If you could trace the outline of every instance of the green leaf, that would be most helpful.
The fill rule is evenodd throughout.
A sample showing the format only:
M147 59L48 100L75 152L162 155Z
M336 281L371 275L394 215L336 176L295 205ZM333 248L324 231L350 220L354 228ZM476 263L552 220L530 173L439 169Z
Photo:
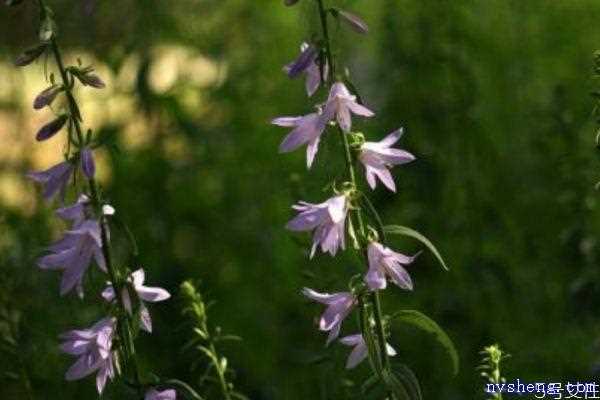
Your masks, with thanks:
M393 367L393 372L396 377L404 386L409 394L410 397L415 399L422 400L422 394L421 390L420 385L417 378L413 372L409 367L404 364L398 364Z
M418 398L411 397L411 396L402 382L390 371L384 370L382 373L382 378L387 388L391 390L398 400L421 400Z
M384 227L384 232L391 234L396 234L411 237L419 241L427 247L433 254L437 259L443 268L447 271L450 271L439 252L429 239L428 239L420 233L410 228L404 226L396 225L389 225Z
M433 335L436 340L445 350L451 360L453 375L458 374L460 361L454 344L450 338L440 326L434 321L419 311L413 310L402 310L392 314L392 320L398 320L401 322L409 324Z
M373 374L366 380L362 383L361 388L361 394L364 395L368 394L369 392L379 384L381 379L380 378L377 374Z

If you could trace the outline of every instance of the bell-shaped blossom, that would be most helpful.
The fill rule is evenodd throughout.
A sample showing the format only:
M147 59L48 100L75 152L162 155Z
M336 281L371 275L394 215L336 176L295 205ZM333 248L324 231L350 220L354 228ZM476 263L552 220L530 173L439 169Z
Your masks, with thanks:
M93 325L91 328L82 330L74 330L64 333L60 337L63 342L60 347L64 352L78 357L77 361L67 370L65 377L67 381L77 380L81 379L97 371L96 379L97 391L101 394L105 386L108 379L114 378L115 372L112 346L112 342L116 327L116 319L112 318L105 318Z
M284 70L285 70L290 78L295 78L302 73L305 73L306 77L305 85L308 96L312 96L318 89L323 81L328 80L328 72L329 68L325 60L322 72L318 63L319 53L316 47L302 42L301 49L301 53L295 61L285 66Z
M279 149L280 153L285 153L293 151L303 145L307 144L307 167L310 168L313 162L317 152L321 136L325 128L326 124L321 115L317 113L312 113L304 116L288 117L284 117L276 118L271 122L275 125L285 127L290 127L294 128L284 139L280 145Z
M402 289L413 290L413 284L408 272L404 269L403 265L408 265L412 263L416 256L411 257L400 253L395 252L389 248L377 242L373 241L368 245L368 257L369 269L365 277L365 281L370 290L374 290L385 289L387 285L386 276L388 276L392 282Z
M319 329L322 331L328 331L329 333L327 344L336 339L339 335L343 320L347 317L357 303L356 297L351 292L341 292L332 294L326 293L320 293L308 288L302 288L303 295L314 301L318 302L327 306L319 321Z
M106 271L105 263L102 251L101 235L99 222L95 219L88 217L86 209L89 205L89 198L83 194L74 205L60 208L55 213L61 218L72 223L71 229L66 232L62 238L52 244L47 248L48 254L40 258L37 263L40 268L44 269L63 270L60 292L63 296L75 288L80 297L84 296L82 283L85 274L93 258L101 270Z
M300 213L286 224L286 228L293 231L309 231L314 230L313 235L313 243L310 255L311 259L319 245L324 253L329 252L333 257L337 252L338 248L345 249L345 224L348 208L347 199L345 195L339 195L329 199L323 203L315 204L301 201L292 207L294 209Z
M389 169L396 165L400 165L408 163L416 159L413 155L401 149L396 149L391 147L399 140L403 133L402 127L388 135L382 140L378 142L366 142L361 145L359 159L364 166L367 182L373 190L376 186L376 177L390 190L394 192L396 191L395 183Z
M351 113L365 117L371 117L375 114L370 110L356 101L357 97L351 94L345 85L340 82L336 82L331 88L329 96L325 106L323 118L328 121L336 119L340 127L344 132L348 132L351 130L352 122Z
M169 389L162 391L157 391L157 390L153 388L149 390L148 390L145 395L144 400L176 400L176 391L173 389Z
M355 334L353 335L347 336L340 339L340 342L345 345L354 347L347 360L346 367L347 369L351 369L355 367L368 357L368 349L364 340L362 334ZM386 342L386 351L389 356L394 356L398 353Z
M50 254L42 257L37 262L39 267L43 269L58 270L62 270L63 272L60 289L60 294L64 295L76 288L78 295L83 298L83 278L93 258L99 268L106 272L106 268L102 251L102 246L100 228L98 220L88 219L82 222L77 228L67 231L63 238L49 246Z
M65 221L72 223L72 228L76 228L85 220L87 215L87 211L90 205L90 200L88 196L84 194L82 194L75 203L71 205L58 208L55 212L57 216Z
M145 273L143 269L139 269L130 274L127 280L128 284L123 287L121 296L126 310L131 316L133 309L131 297L129 290L130 287L135 290L135 295L139 300L141 327L148 332L152 333L152 321L148 310L143 301L152 302L158 302L166 300L170 298L170 294L164 289L157 287L144 286L145 277ZM109 302L115 302L115 291L113 286L109 283L102 293L102 297Z
M67 190L66 189L73 171L73 166L69 161L64 161L46 170L37 172L31 172L26 175L36 182L42 184L44 189L43 192L43 197L48 201L52 200L59 192L63 200Z

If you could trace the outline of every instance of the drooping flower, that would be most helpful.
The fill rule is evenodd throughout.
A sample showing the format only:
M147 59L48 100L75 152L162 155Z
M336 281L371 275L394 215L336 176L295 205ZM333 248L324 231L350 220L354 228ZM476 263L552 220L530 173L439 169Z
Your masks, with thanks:
M317 113L312 113L304 116L292 117L282 117L272 120L272 124L284 127L292 127L294 128L284 139L280 145L279 150L283 154L294 150L307 143L307 167L310 168L317 153L321 135L325 128L326 124L321 115Z
M347 360L346 367L347 369L351 369L355 367L363 361L368 355L368 349L364 340L362 334L356 334L347 336L340 339L340 342L345 345L354 347ZM386 342L386 351L389 356L394 356L397 354L394 348L393 348Z
M286 224L286 228L293 231L307 231L314 230L313 237L313 243L310 256L312 258L319 244L323 253L328 252L334 257L339 247L345 250L345 222L348 208L346 195L339 195L329 199L323 203L315 204L301 201L292 207L294 210L301 212Z
M401 128L386 136L384 139L378 142L366 142L361 145L359 159L364 166L367 182L373 190L376 186L376 177L390 190L394 192L396 191L395 183L389 169L396 165L400 165L408 163L414 160L414 156L406 151L400 149L396 149L391 147L399 140L403 133L403 129Z
M322 78L325 82L328 78L328 65L325 60L322 73L323 77L321 77L321 68L317 62L319 58L319 53L317 49L314 45L310 45L306 43L302 43L301 48L301 53L295 61L285 66L284 70L285 70L290 78L295 78L302 73L305 73L306 77L305 85L308 96L311 97L317 90L320 86L322 82Z
M125 309L131 315L133 311L131 296L129 292L129 284L135 290L137 298L139 298L140 315L141 327L148 332L152 333L152 321L148 310L143 301L154 302L158 302L166 300L170 298L170 294L164 289L157 287L144 286L145 276L145 271L141 268L131 273L127 280L128 284L122 288L122 297ZM110 282L102 293L102 297L109 302L115 301L115 290Z
M64 333L59 337L64 341L61 345L61 349L66 353L78 357L77 361L67 370L65 377L67 381L79 380L97 371L96 382L98 393L102 393L108 379L112 379L115 375L114 363L112 347L112 342L115 331L116 323L116 319L112 317L110 318L105 318L93 325L91 328L82 330L74 330Z
M46 170L37 172L31 172L26 175L36 182L40 183L44 186L43 197L48 201L52 200L58 192L64 200L67 185L73 171L73 167L71 163L67 161L64 161Z
M340 82L336 82L331 88L329 96L324 109L323 118L328 121L336 119L341 129L345 132L350 132L352 124L351 113L366 117L371 117L375 114L370 110L356 101L356 96L352 95L344 84Z
M295 78L305 71L314 60L318 53L317 48L304 42L301 46L301 53L296 60L289 64L284 67L284 69L287 73L290 78Z
M176 391L173 389L168 389L160 392L153 388L146 392L144 400L176 400Z
M411 257L400 253L395 252L389 248L377 242L373 241L368 245L368 255L369 269L365 277L365 281L371 290L385 289L387 285L386 276L388 276L392 282L402 289L413 290L413 284L408 272L404 269L403 265L408 265L412 263L416 256Z
M55 212L58 217L66 221L70 221L72 224L72 228L76 228L85 220L86 216L86 209L90 206L90 201L87 195L82 194L75 203L71 205L58 208Z
M83 278L93 258L99 268L106 272L106 268L102 251L101 235L99 222L95 219L87 217L85 209L89 202L88 196L82 195L74 205L57 209L57 215L62 218L73 222L72 228L66 232L63 237L49 246L47 250L50 253L42 257L36 262L41 269L63 270L60 292L63 296L76 287L78 295L83 298Z
M81 151L80 155L81 159L81 167L84 174L88 179L94 178L95 172L95 163L92 149L88 147L84 147Z
M308 288L302 288L303 295L314 301L318 302L327 306L319 321L319 329L322 331L328 331L329 333L327 344L336 339L339 335L342 323L357 303L356 297L351 292L341 292L332 294L324 293L320 293Z

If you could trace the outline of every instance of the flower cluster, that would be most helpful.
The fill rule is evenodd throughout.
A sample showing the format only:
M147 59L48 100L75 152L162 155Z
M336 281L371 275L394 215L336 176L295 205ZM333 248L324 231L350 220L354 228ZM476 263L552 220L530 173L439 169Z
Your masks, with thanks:
M94 138L92 132L83 133L81 115L73 93L76 83L96 89L104 88L104 82L96 75L91 67L71 66L65 67L56 41L51 10L40 1L41 11L40 45L27 51L16 60L16 66L28 65L47 52L53 55L61 80L58 84L50 74L50 86L41 91L32 104L35 110L48 109L55 114L52 120L40 128L36 136L37 141L55 140L59 133L66 128L64 160L46 170L28 173L28 177L42 186L44 199L51 205L58 203L55 215L69 225L61 238L50 244L36 263L41 269L63 271L59 294L66 295L75 290L80 297L85 296L84 284L88 271L93 264L106 276L107 286L101 295L106 302L107 315L89 328L69 331L60 336L62 351L77 358L75 362L67 371L64 378L69 381L81 379L92 374L96 374L96 387L100 395L109 381L122 371L132 371L132 379L140 395L147 386L146 399L176 399L176 392L172 389L158 391L156 387L145 385L140 381L133 349L133 340L138 330L137 326L148 332L152 331L150 314L144 302L155 302L167 300L170 296L166 289L144 286L145 274L142 268L132 272L126 267L118 265L111 257L109 225L116 211L105 200L95 179L96 167L94 152L100 145ZM65 108L59 110L50 107L57 97L65 96ZM68 198L76 198L75 203L64 205ZM139 317L139 323L135 322L133 316Z
M359 191L354 169L357 162L362 163L367 183L372 190L376 189L378 179L389 191L396 192L396 186L390 170L395 166L411 162L416 158L407 151L393 147L402 136L403 129L395 130L379 141L365 141L364 134L353 130L353 117L371 118L376 114L364 104L348 80L335 74L335 64L328 35L327 18L331 16L345 23L356 32L364 34L368 32L368 26L358 16L339 9L325 9L322 1L317 1L323 29L323 38L312 43L301 43L301 53L297 59L283 68L291 79L305 74L307 95L311 98L321 86L329 88L326 101L315 106L316 111L302 116L288 116L276 118L271 122L278 126L292 128L280 145L279 152L291 152L306 144L307 148L306 162L309 169L313 165L320 143L331 130L337 129L341 136L348 170L348 182L344 182L342 191L334 189L332 197L325 201L317 204L301 201L292 207L298 214L286 226L288 230L312 232L312 245L310 259L314 256L317 249L334 256L341 250L346 250L346 236L349 231L356 240L358 253L366 254L369 270L362 278L363 285L351 285L351 290L330 294L304 288L302 292L307 298L327 306L319 321L319 329L328 333L327 345L338 338L344 319L357 307L387 287L388 281L405 290L413 290L412 279L405 268L413 262L415 258L395 251L386 246L379 238L384 236L379 227L365 226L361 206L363 193ZM367 326L362 333L340 338L342 344L355 347L348 359L347 368L354 368L369 355L364 335L372 335L372 328ZM377 308L373 316L380 328L377 344L382 355L382 362L397 353L386 341L381 317ZM287 6L295 5L296 1L286 1Z

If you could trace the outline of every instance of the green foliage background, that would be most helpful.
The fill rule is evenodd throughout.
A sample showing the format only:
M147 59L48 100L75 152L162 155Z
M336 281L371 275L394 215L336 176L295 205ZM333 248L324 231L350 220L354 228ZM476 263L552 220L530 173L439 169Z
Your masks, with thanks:
M360 37L342 27L334 29L335 45L377 118L359 126L369 138L376 139L401 125L407 130L401 144L418 157L418 161L394 171L400 192L395 196L379 188L372 197L387 223L412 226L428 236L442 252L452 272L444 273L429 254L422 255L410 270L416 284L414 294L391 288L384 295L386 312L413 307L433 317L456 342L462 361L461 373L452 379L448 360L435 344L417 331L395 326L392 343L420 379L426 399L482 398L482 383L475 370L481 347L497 340L513 357L506 362L506 376L531 381L592 380L597 375L600 292L598 262L599 209L594 184L599 177L592 119L592 54L600 45L600 3L590 0L469 1L349 0L332 2L361 14L371 27L369 36ZM53 0L63 48L92 55L117 72L132 53L141 60L133 78L136 110L129 118L146 121L152 128L152 138L140 147L107 154L112 176L105 187L112 203L136 235L150 284L160 284L175 293L182 279L200 279L206 296L216 302L210 310L210 322L244 338L244 342L228 344L223 350L236 370L238 387L252 399L349 399L367 372L366 365L350 373L342 371L347 349L338 345L326 350L313 322L321 309L302 299L299 289L306 285L322 290L345 289L347 277L363 269L348 256L307 258L308 236L288 234L282 227L291 216L290 205L297 200L320 201L327 195L322 190L344 162L335 140L325 140L312 171L306 172L303 151L281 156L276 151L285 131L268 124L272 117L310 112L313 100L306 99L301 81L288 81L281 66L296 56L300 42L319 30L312 1L304 0L294 9L274 0L96 1L91 16L84 11L90 2ZM92 380L66 384L62 377L71 360L58 352L57 334L93 322L102 312L96 295L104 279L97 273L87 284L87 296L83 303L74 297L58 298L58 274L38 271L35 259L58 231L50 210L40 203L29 213L0 202L0 304L21 317L18 355L0 357L0 370L11 372L26 368L37 399L94 398ZM228 66L222 82L198 89L202 100L197 110L181 105L186 82L159 94L147 83L155 46L167 44L183 46ZM198 355L179 351L189 337L176 295L173 301L153 307L155 334L141 337L139 348L145 368L193 381L199 374L189 370ZM35 3L27 1L20 8L0 8L0 61L6 64L35 39ZM18 130L0 127L0 135L34 136L21 103L11 98L0 103L2 114L21 122ZM2 398L25 398L21 383L7 377L0 385ZM0 159L0 176L28 171L31 161L26 157L17 164ZM95 128L123 149L121 124L108 123ZM407 252L417 251L416 243L397 239L394 246ZM173 157L168 147L174 141L184 148L185 157ZM105 398L122 398L121 388L112 386Z

